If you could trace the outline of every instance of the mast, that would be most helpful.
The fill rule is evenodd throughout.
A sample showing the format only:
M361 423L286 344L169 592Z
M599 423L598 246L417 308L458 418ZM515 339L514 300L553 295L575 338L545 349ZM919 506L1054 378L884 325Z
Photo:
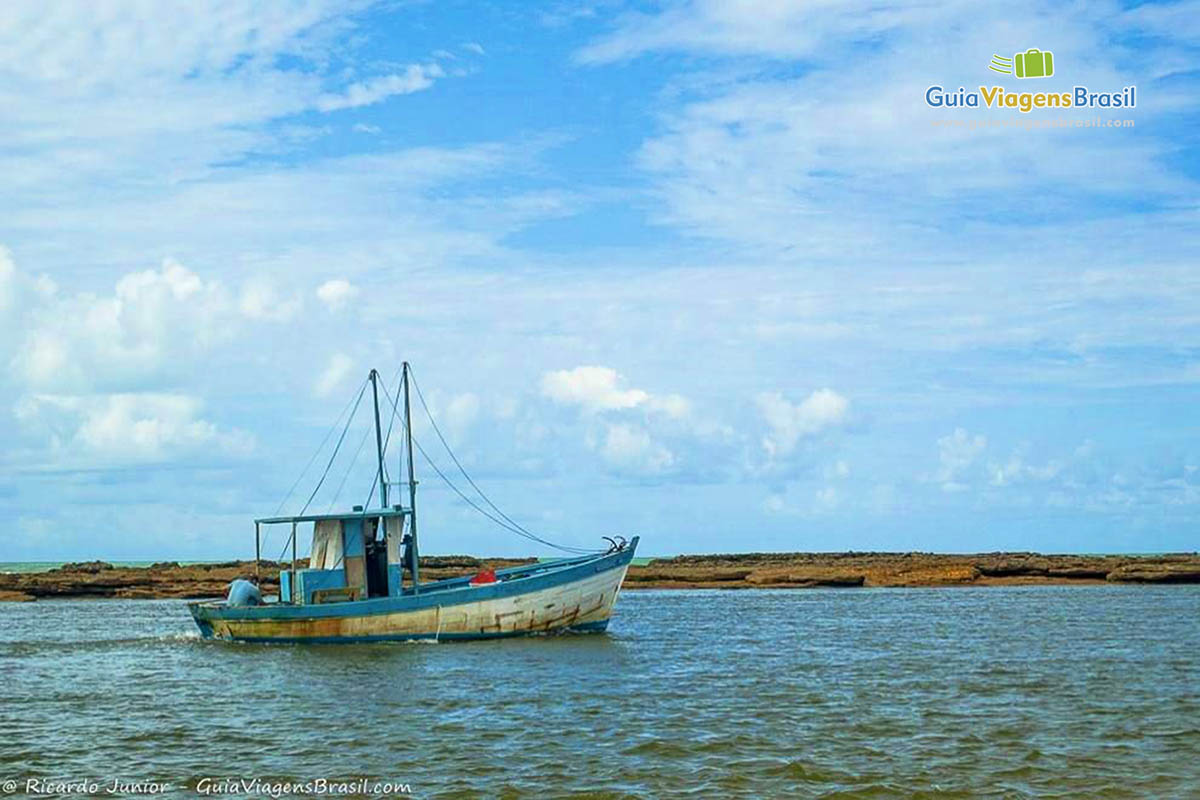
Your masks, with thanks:
M403 367L404 408L409 482L410 505L411 567L413 582L413 591L414 595L419 593L419 557L417 531L416 489L417 483L415 479L413 452L413 439L410 409L409 378L409 364L405 360Z
M385 479L382 435L380 422L377 384L378 374L376 370L372 369L369 376L371 381L374 405L374 418L377 448L378 468L378 481L381 492L381 499L380 508L388 509L388 487Z

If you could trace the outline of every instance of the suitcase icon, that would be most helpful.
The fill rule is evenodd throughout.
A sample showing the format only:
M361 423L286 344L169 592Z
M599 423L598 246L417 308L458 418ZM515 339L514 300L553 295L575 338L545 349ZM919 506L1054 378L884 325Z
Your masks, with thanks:
M1053 54L1049 51L1041 51L1035 48L1031 48L1024 53L1017 53L1014 57L1016 78L1036 78L1052 76L1054 71L1053 60Z

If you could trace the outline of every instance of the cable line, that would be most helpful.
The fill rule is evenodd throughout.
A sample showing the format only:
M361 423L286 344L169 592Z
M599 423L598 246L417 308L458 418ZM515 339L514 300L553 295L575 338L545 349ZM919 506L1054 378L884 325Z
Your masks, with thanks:
M414 436L413 443L435 473L468 505L500 527L528 539L561 551L583 554L588 554L600 551L559 544L543 538L533 533L511 519L488 498L466 472L442 435L414 379L414 386L430 421L441 442L466 479L485 502L495 510L495 515L483 508L463 492L438 466ZM413 374L410 364L409 376Z
M389 477L387 469L386 454L397 413L397 402L399 398L400 381L403 369L401 366L393 380L397 383L397 395L392 404L392 410L386 434L384 438L382 447L384 479L386 483ZM378 475L374 475L372 480L372 484L367 499L363 504L363 508L369 508L371 500L378 484ZM384 384L383 388L386 399L392 399Z
M348 400L335 420L295 481L277 508L273 516L279 516L294 492L322 451L344 416L350 408L354 400ZM260 548L265 550L272 529L268 526L267 530L263 535ZM361 390L365 390L365 380Z
M543 545L566 553L591 554L603 551L555 543L532 532L501 510L470 476L441 431L410 367L408 374L424 411L439 441L464 479L488 508L483 507L459 487L437 464L417 439L412 437L413 445L440 479L467 505L502 529ZM370 379L363 382L353 402L344 407L276 511L276 516L282 510L327 444L342 418L346 419L331 455L317 484L296 516L303 516L323 486L338 456L359 408ZM388 386L380 381L376 383L392 406L386 435L381 446L382 480L390 485L386 464L386 453L397 418L403 372L402 366L396 375L397 387L395 398L388 390ZM331 512L353 470L372 429L368 426L335 492L329 507ZM378 471L373 477L371 487L363 508L368 508L381 479ZM289 535L278 559L282 560L292 540ZM407 432L406 422L401 418L400 427Z
M367 426L352 459L345 472L330 503L327 508L327 513L332 512L333 508L353 469L361 452L367 441L372 430L371 426Z
M339 437L332 454L316 486L300 511L296 516L303 516L307 510L326 479L345 439L347 433L356 413L366 389L366 382L364 382L355 400L353 408ZM293 533L285 542L284 549L279 556L281 561L294 534L294 527Z
M366 382L364 382L355 401L353 409L338 440L333 453L321 477L313 491L297 516L303 516L325 480L334 462L347 433L365 392Z
M292 485L287 494L276 510L274 516L278 516L320 453L338 425L342 418L350 407L352 400L347 402L332 425L327 432L319 445L296 480ZM365 390L365 381L363 388Z
M487 505L509 524L528 537L553 547L558 546L541 538L510 517L503 511L484 493L467 472L452 450L437 424L428 406L410 365L409 373L421 404L438 438L460 472L467 481L475 490ZM593 552L587 549L580 552ZM576 550L580 548L570 548Z

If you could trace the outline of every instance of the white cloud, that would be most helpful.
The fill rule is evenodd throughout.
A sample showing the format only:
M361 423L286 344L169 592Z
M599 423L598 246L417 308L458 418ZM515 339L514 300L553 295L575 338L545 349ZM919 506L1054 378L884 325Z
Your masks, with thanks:
M184 5L78 0L46 4L17 0L0 4L0 103L22 111L6 118L5 139L9 146L0 156L0 170L5 176L5 196L0 199L0 216L38 212L32 227L46 226L45 208L80 209L118 216L143 235L169 231L172 242L178 238L170 223L157 218L165 196L177 196L211 178L264 170L262 165L231 167L250 152L274 162L276 154L300 150L303 137L328 135L333 129L288 120L306 112L356 107L426 88L443 73L437 63L395 68L394 74L364 75L355 47L347 43L360 23L358 14L371 0L282 0L265 4L222 0L198 0ZM196 224L241 203L235 195L190 213L178 232L198 230L212 240L212 226ZM144 202L149 210L130 213L123 204ZM53 229L70 228L54 214Z
M984 10L955 3L907 8L828 4L668 4L666 22L610 58L665 48L790 60L656 58L661 81L633 93L656 110L632 183L653 191L629 206L698 236L734 240L736 247L655 236L635 248L599 247L568 232L572 269L561 269L565 251L511 233L581 206L575 194L516 189L577 166L578 142L541 164L535 146L482 143L388 152L388 140L348 134L361 115L348 111L340 122L310 112L322 96L353 105L392 88L372 76L405 68L362 63L384 27L347 4L131 4L100 2L0 5L0 102L12 109L1 159L0 227L27 269L52 269L60 289L0 267L0 294L14 318L0 321L0 397L51 393L60 384L108 410L104 393L204 396L211 412L113 408L79 441L69 425L58 436L82 450L140 419L145 441L201 441L226 418L300 450L323 403L307 397L331 353L365 344L382 359L411 355L436 366L429 385L487 387L482 406L529 392L509 353L539 364L620 364L630 378L565 396L570 413L546 414L550 401L515 408L510 422L482 424L463 399L460 418L486 457L558 479L581 498L563 517L585 524L599 461L619 472L669 475L680 500L709 520L754 505L762 488L745 491L764 431L777 447L805 448L796 395L779 431L744 414L736 386L790 386L798 363L829 365L820 385L840 386L880 427L872 441L846 441L856 481L843 480L824 452L785 504L808 513L819 486L836 486L842 509L867 501L859 486L887 484L896 505L962 508L934 482L913 486L910 431L932 459L928 420L969 418L1056 413L1064 396L1102 403L1077 422L1094 421L1103 464L1069 464L1056 478L1037 485L1027 456L999 464L1005 490L990 486L990 446L948 484L980 486L970 501L1057 489L1070 504L1103 485L1116 509L1133 481L1141 507L1159 511L1196 497L1196 487L1170 489L1177 477L1137 475L1146 451L1118 435L1129 408L1162 424L1153 439L1186 448L1173 401L1195 382L1197 284L1189 192L1166 232L1154 214L1133 213L1189 177L1155 143L1182 131L1142 112L1190 92L1186 74L1137 71L1146 48L1098 48L1083 17L1107 18L1115 6ZM928 135L917 98L928 82L979 74L994 37L1020 38L1040 24L1055 27L1063 75L1099 86L1122 81L1149 85L1133 137L1057 136L1053 131ZM325 301L309 293L330 277L370 284L343 325L298 313L288 325L260 324L271 294L240 291L245 274L271 276L275 300L299 286L309 307ZM225 272L174 282L161 271L117 297L117 277L168 255ZM1100 223L1079 220L1093 186L1122 189ZM597 514L658 514L653 498L629 492ZM24 464L22 426L0 424L0 459ZM1165 390L1121 392L1128 409L1086 389L1156 382ZM192 487L194 475L144 469L131 479ZM544 486L513 484L520 505L544 503ZM1156 24L1175 38L1189 16L1181 5ZM705 437L697 427L724 416L741 430ZM244 470L228 483L261 490L266 470ZM358 124L404 116L397 97ZM40 515L41 492L32 487L16 509ZM649 16L625 18L618 32L638 36ZM311 136L341 136L353 153L315 141ZM383 13L421 14L421 4L399 4ZM962 236L973 236L969 259L953 250ZM1004 205L1033 195L1028 214ZM534 92L522 102L544 103L554 92ZM1165 16L1150 5L1128 14ZM1044 210L1052 225L1027 224ZM934 61L901 55L937 51ZM1071 214L1052 214L1066 196ZM698 351L714 369L695 369ZM994 209L1003 229L986 229Z
M464 42L463 48L478 55L485 55L485 49L479 43L473 42Z
M169 259L159 269L130 273L118 280L111 295L99 296L88 292L61 294L43 280L27 306L20 309L23 330L11 362L17 376L29 387L61 391L65 389L88 391L99 387L138 384L179 356L201 351L230 336L234 314L227 292L217 281L206 282L185 267Z
M780 392L761 393L757 398L757 404L771 432L763 437L762 445L769 458L773 459L791 454L800 438L814 435L847 422L849 403L845 397L831 389L823 388L812 393L799 404L790 403Z
M541 377L541 390L543 395L563 405L576 405L588 413L627 410L639 408L650 411L659 412L673 418L681 418L689 413L690 405L687 399L678 394L654 395L642 389L622 387L623 378L615 369L599 366L581 366L573 369L548 372Z
M118 279L109 294L61 291L47 277L28 278L0 251L0 289L8 297L14 288L20 295L4 317L16 335L0 339L0 355L11 367L0 380L17 398L11 409L19 426L10 432L35 444L26 462L72 467L166 461L186 457L241 456L253 447L252 437L236 429L224 429L201 416L203 402L193 394L159 388L179 380L197 358L235 337L241 315L223 284L207 280L172 259L165 260L159 268L127 273Z
M681 395L672 393L665 395L652 395L647 402L647 407L654 412L658 412L675 419L681 419L689 415L691 411L691 404L689 400Z
M620 423L608 425L604 439L600 447L600 453L607 462L614 466L646 474L655 474L660 473L674 465L675 458L671 451L651 438L648 432L639 426Z
M155 3L131 3L90 0L64 0L50 9L35 0L13 0L0 7L0 68L10 75L50 82L78 81L87 84L106 84L147 76L200 77L243 69L271 71L269 65L243 63L247 56L306 55L313 42L323 39L328 30L322 27L363 3L343 3L332 0L280 0L269 4L233 3L222 0L198 0L185 6L165 7Z
M1042 465L1029 464L1026 456L1027 446L1023 445L1014 450L1006 462L989 464L992 486L1004 486L1029 480L1036 481L1048 481L1057 477L1064 469L1064 462L1057 460L1051 460Z
M23 399L16 409L18 420L32 430L46 435L53 451L68 465L87 461L104 464L138 462L156 462L190 455L211 456L214 452L229 456L243 456L253 449L253 438L239 430L223 431L217 425L198 416L203 404L199 399L188 395L160 393L122 393L90 396L32 395Z
M443 415L448 434L452 440L461 441L468 430L479 417L481 404L478 396L471 392L467 392L453 396L446 407Z
M678 466L680 459L674 450L653 437L646 427L652 427L656 436L661 435L686 448L685 439L723 436L727 432L707 420L693 418L690 401L678 394L655 395L646 390L626 386L623 377L614 369L601 366L580 366L575 368L546 372L541 379L541 393L559 405L578 407L589 427L584 437L587 446L598 453L609 466L633 475L659 475ZM595 418L601 414L610 419L624 416L623 421L607 421L598 426Z
M1107 43L1142 26L1160 34L1150 15L1122 15L1117 9L1028 3L983 11L968 2L912 6L823 2L805 3L704 0L669 5L658 14L625 14L610 35L598 39L576 54L582 62L603 63L661 51L806 60L806 68L793 77L731 60L718 67L677 77L663 97L660 132L645 139L638 161L656 183L657 220L698 236L728 239L817 260L845 257L847 248L910 252L927 249L929 230L945 229L948 239L969 235L952 223L961 214L975 224L984 205L993 217L1022 216L1021 193L1032 190L1044 198L1042 213L1104 218L1135 184L1157 199L1174 197L1186 204L1195 194L1195 182L1166 166L1176 144L1169 123L1158 136L1141 131L1158 113L1190 107L1185 91L1166 89L1139 103L1135 117L1139 134L1094 136L1072 129L1029 131L932 127L948 113L925 106L923 90L934 83L957 87L988 75L983 63L991 52L1014 52L1052 27L1056 32L1055 57L1070 65L1074 84L1121 87L1173 71L1163 63L1117 55ZM935 49L940 53L936 63L906 55ZM892 200L900 195L908 199L900 208ZM988 112L971 118L999 120Z
M0 313L6 313L15 301L16 291L17 272L10 253L6 248L0 247Z
M354 365L354 360L344 353L336 353L331 358L315 384L314 391L318 397L328 396L336 390L350 373Z
M273 165L231 166L200 179L172 185L158 180L128 195L114 185L101 203L89 192L73 192L62 184L39 184L35 196L0 193L0 216L8 226L33 231L23 245L40 268L62 271L75 267L77 258L65 253L85 251L101 238L106 246L96 259L142 252L188 253L210 264L229 264L229 272L275 277L282 286L304 286L304 293L332 277L359 283L357 276L374 269L400 270L436 262L450 269L466 261L507 261L517 258L500 240L538 220L569 213L578 203L566 196L553 203L541 192L535 202L525 189L490 189L477 195L453 190L454 202L446 201L447 183L461 187L521 168L537 156L536 144L515 146L482 143L456 148L418 147L404 150L311 159L283 169ZM47 204L56 208L52 226L41 208ZM339 274L329 275L330 263L339 264Z
M710 410L696 411L688 398L676 393L656 394L644 389L628 386L622 375L612 368L599 366L581 366L576 368L546 372L542 375L540 386L542 395L557 404L578 410L578 416L569 424L572 432L580 435L587 449L600 455L608 465L632 476L686 475L697 481L712 480L714 476L734 469L735 453L740 444L738 433Z
M58 160L15 158L17 164L60 172L68 179L75 173L135 173L150 163L169 175L256 140L244 126L311 107L319 93L320 80L312 71L287 69L278 65L283 58L305 59L346 9L332 2L283 2L260 5L198 1L179 8L154 3L68 2L49 9L37 2L13 2L0 5L0 85L24 98L21 115L12 118L6 135L11 140L52 148ZM178 159L173 167L155 158L168 153ZM130 156L113 165L107 157L118 153ZM200 135L223 130L220 137Z
M1110 3L1081 9L1062 7L1052 9L1035 2L1014 2L1003 11L985 10L970 2L946 2L935 5L887 5L864 0L811 0L688 0L664 5L658 13L628 13L618 17L613 30L578 50L574 58L582 63L599 64L630 59L650 52L677 51L724 56L754 56L786 60L813 58L833 52L846 60L860 54L850 47L877 44L883 39L936 35L945 50L946 37L937 33L951 25L958 25L958 39L973 38L982 30L1002 54L1010 50L1009 40L1022 41L1045 29L1046 19L1053 17L1059 46L1084 35L1113 28L1187 42L1195 38L1195 12L1189 3L1141 6L1126 10ZM1010 9L1018 10L1020 17L1011 16Z
M841 501L841 497L837 489L831 486L826 486L817 490L814 497L814 505L817 510L824 511L830 511L838 507Z
M393 96L413 93L430 88L436 79L444 76L444 72L438 64L417 65L413 64L407 67L403 73L382 76L348 86L342 92L325 94L317 99L316 106L318 110L326 112L375 104Z
M578 405L590 412L635 408L649 400L649 394L639 389L618 389L621 377L614 369L598 366L581 366L568 370L561 370L545 373L541 380L542 393L556 402L566 405Z
M265 278L257 278L248 281L243 285L239 298L239 311L249 319L262 321L285 322L296 316L302 308L303 302L299 294L283 294L272 281Z
M339 278L327 281L319 286L316 292L317 298L331 310L339 310L359 294L359 289L346 279Z
M769 514L805 517L813 517L827 515L846 506L849 496L844 488L838 486L815 484L808 480L788 481L780 486L773 487L763 500L762 505L764 511Z
M834 464L827 466L825 470L825 475L826 479L844 479L849 477L850 471L849 465L843 460L837 460Z
M968 487L962 480L965 473L975 464L977 459L987 446L987 438L981 434L972 436L964 428L956 428L952 434L938 439L938 446L940 467L936 477L945 491L962 491Z
M629 59L650 51L685 50L724 54L751 54L793 58L805 56L837 37L853 31L861 35L880 32L908 17L927 14L922 8L906 12L897 7L881 6L868 2L816 2L798 3L785 0L701 0L667 7L660 14L627 14L620 20L616 31L593 42L578 52L576 57L580 62L596 64Z

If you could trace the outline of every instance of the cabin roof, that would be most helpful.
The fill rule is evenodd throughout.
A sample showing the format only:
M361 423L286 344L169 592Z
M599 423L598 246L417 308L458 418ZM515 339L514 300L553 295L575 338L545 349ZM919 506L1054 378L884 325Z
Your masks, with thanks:
M328 514L314 514L295 516L268 517L255 519L255 524L280 524L321 521L326 520L346 520L379 517L400 517L410 514L410 509L397 505L390 508L380 508Z

